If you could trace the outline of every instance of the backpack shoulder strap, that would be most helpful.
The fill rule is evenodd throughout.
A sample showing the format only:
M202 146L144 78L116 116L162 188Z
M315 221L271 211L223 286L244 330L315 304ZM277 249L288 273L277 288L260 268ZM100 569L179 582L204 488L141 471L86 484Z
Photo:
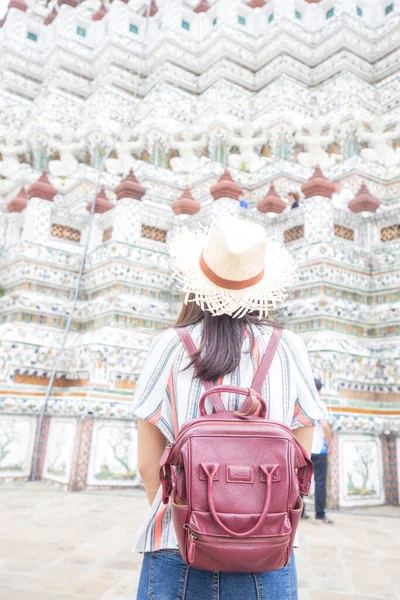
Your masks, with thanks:
M197 351L196 345L195 345L191 336L187 329L183 327L176 327L175 330L179 336L189 356ZM213 394L212 398L215 409L219 412L225 412L226 410L220 396L217 394ZM206 391L207 391L216 385L211 381L206 381L202 380L203 385ZM199 357L194 364L196 371L199 363Z
M264 355L260 363L257 371L251 386L259 395L260 395L262 386L267 376L270 367L279 345L282 335L282 328L274 328L271 337Z

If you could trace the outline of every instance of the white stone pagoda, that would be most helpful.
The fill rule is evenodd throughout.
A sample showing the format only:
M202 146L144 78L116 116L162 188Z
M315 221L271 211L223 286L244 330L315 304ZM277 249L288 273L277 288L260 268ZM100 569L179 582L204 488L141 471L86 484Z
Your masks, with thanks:
M137 486L135 447L136 425L131 415L132 391L154 336L174 323L181 300L172 283L168 259L168 240L179 228L206 225L222 213L261 222L270 236L283 241L300 266L289 298L275 319L302 336L308 347L315 376L321 379L335 439L330 466L330 501L333 508L399 502L400 412L400 82L400 5L398 0L112 0L12 0L0 28L0 275L0 479L40 478L76 490L98 486ZM290 192L300 195L299 206L292 209L287 200Z

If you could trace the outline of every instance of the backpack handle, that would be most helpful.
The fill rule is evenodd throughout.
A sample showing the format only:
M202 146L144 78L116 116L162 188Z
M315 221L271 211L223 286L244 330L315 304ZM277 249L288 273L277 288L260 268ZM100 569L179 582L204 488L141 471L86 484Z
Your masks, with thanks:
M265 400L256 392L250 388L246 389L241 387L224 385L226 386L215 386L204 392L200 399L199 406L200 415L204 417L207 413L205 406L205 401L208 396L211 395L211 401L216 413L217 412L222 412L216 404L214 399L216 394L218 395L224 392L247 396L251 401L251 405L247 412L234 411L234 415L241 417L256 415L265 418L267 410ZM227 412L225 408L223 412Z
M213 494L213 478L220 466L218 463L200 463L207 477L207 498L210 512L216 523L229 535L236 538L244 538L254 534L260 527L264 523L269 511L272 492L272 479L275 472L278 468L278 465L260 465L260 468L264 473L266 477L266 493L263 510L257 522L250 530L241 533L235 532L223 524L216 511Z

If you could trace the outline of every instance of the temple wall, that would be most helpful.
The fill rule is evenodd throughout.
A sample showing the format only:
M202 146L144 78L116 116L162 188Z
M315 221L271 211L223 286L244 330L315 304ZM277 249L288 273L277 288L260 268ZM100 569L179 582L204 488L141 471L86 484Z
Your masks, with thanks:
M135 451L136 425L131 414L132 393L154 336L174 323L182 300L172 284L167 245L180 228L209 224L226 214L263 224L269 236L283 242L300 267L288 298L274 316L306 341L314 374L321 379L335 440L329 470L331 507L399 503L400 411L400 218L400 78L398 73L400 8L397 2L352 0L241 2L234 0L211 0L198 12L198 0L153 0L148 23L141 2L114 2L101 12L94 1L58 3L50 13L44 4L16 0L0 24L0 340L0 479L5 482L35 477L70 490L139 484ZM71 311L86 242L88 249L69 335L59 361L39 440L37 434L38 417ZM365 204L357 211L335 206L325 188L338 181ZM281 204L291 190L302 195L296 211ZM323 176L316 187L314 168L322 161ZM32 474L35 439L38 447L37 470ZM89 237L90 211L97 192L96 205ZM301 193L312 180L314 193Z

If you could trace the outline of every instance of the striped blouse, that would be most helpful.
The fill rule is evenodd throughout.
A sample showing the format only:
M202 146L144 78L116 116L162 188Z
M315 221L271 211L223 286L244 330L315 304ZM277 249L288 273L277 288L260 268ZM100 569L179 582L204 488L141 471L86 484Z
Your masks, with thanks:
M201 382L196 378L193 367L185 370L189 362L187 353L174 329L168 329L156 339L151 349L145 366L136 384L133 411L134 415L157 426L169 442L173 442L185 421L198 417L198 404L204 389ZM266 401L268 409L268 418L285 423L293 429L306 425L314 425L315 421L326 417L326 409L316 390L306 348L301 338L288 330L284 330L281 341L260 394ZM178 548L171 517L170 508L161 503L161 487L139 532L135 548L138 553L164 549L174 549ZM241 360L236 370L220 379L217 384L249 387L268 344L272 330L270 326L254 325L255 342L250 352L249 337L244 339ZM237 410L244 401L242 396L224 393L221 398L228 410ZM196 346L200 345L202 326L201 323L188 327ZM209 400L208 409L211 413L211 405Z

